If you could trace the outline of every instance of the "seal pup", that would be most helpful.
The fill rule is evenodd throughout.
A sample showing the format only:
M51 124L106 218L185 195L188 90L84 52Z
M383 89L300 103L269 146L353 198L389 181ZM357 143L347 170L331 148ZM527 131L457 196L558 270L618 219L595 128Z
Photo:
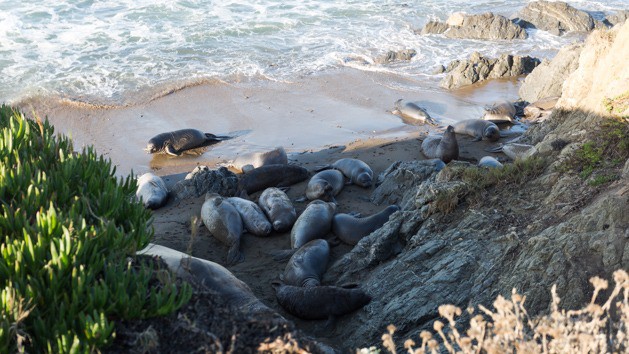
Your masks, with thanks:
M272 187L287 187L305 180L310 176L308 170L300 166L280 164L273 164L259 167L245 173L239 177L239 180L236 195L241 197L244 193L249 194Z
M177 156L181 155L181 153L187 150L208 146L219 142L233 138L229 136L219 136L201 131L196 129L183 129L170 132L162 133L155 136L149 140L146 149L147 153L166 153L170 155Z
M300 287L283 284L279 281L275 281L271 283L275 290L277 300L282 308L291 314L302 319L311 320L327 319L332 320L336 317L350 313L363 307L371 301L371 296L360 289L355 287L320 286L312 287Z
M483 159L482 157L478 163L479 168L480 167L493 168L503 168L503 164L498 161L498 160L491 156L484 156Z
M335 201L334 197L339 194L345 184L343 173L338 170L333 169L331 170L324 170L315 174L310 180L307 185L305 195L308 200L314 200L319 199L325 201Z
M495 153L498 152L502 152L509 157L514 160L519 159L524 159L529 157L533 155L537 152L537 148L535 146L527 144L511 143L503 144L497 147L486 149L486 151Z
M469 135L474 137L473 141L481 141L484 137L488 140L493 142L497 141L500 137L500 131L498 127L495 123L488 121L480 119L469 119L467 120L459 121L453 125L454 131L455 133Z
M153 209L159 208L165 205L168 199L168 190L162 178L150 172L144 174L137 179L138 187L135 194L139 201L140 199L146 208Z
M350 183L366 188L372 187L373 179L373 172L369 165L362 160L351 158L344 158L336 161L332 164L318 167L317 171L321 171L327 169L336 169L342 172L344 176L350 180Z
M237 197L230 197L225 200L234 206L240 215L245 228L248 232L257 236L268 236L272 230L272 226L264 213L257 204L249 200Z
M493 104L492 106L486 107L482 119L496 123L513 123L516 113L516 109L513 103L506 101L500 101Z
M426 124L437 125L430 115L422 108L412 102L406 101L402 99L398 99L395 103L395 109L392 113L397 115L407 120L412 123L417 123Z
M370 234L384 225L389 219L390 215L401 209L396 205L391 205L379 212L368 217L360 218L355 217L349 214L341 213L334 215L332 223L332 232L342 241L350 245L355 245L364 237Z
M434 159L437 158L441 160L445 163L448 163L459 158L459 146L452 126L448 126L442 136L427 136L422 143L421 148L424 155L430 159Z
M275 164L284 165L288 165L288 160L286 152L283 147L277 147L272 150L261 152L256 152L244 154L237 157L230 163L226 165L244 173L249 172L254 169L262 166Z
M229 247L227 258L227 264L233 264L244 261L244 255L240 249L241 236L243 232L243 222L236 208L222 197L215 193L208 193L201 209L201 217L203 222L212 235Z
M274 187L264 189L258 200L258 204L263 211L267 216L273 227L277 232L284 232L290 230L297 218L295 209L291 201L284 191Z
M314 200L308 204L306 208L297 219L291 231L291 248L297 249L312 240L325 237L330 232L332 225L332 219L336 210L336 204L329 202L325 202L321 200Z
M298 249L291 257L284 271L280 276L280 280L285 284L295 286L308 287L319 286L324 272L326 270L330 255L330 247L327 241L322 239L315 239L307 243Z

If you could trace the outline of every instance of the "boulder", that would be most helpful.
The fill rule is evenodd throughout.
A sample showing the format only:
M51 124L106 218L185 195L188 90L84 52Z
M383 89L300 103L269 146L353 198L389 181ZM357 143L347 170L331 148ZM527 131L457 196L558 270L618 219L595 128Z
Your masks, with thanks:
M451 62L446 69L447 74L442 80L440 85L447 89L454 89L486 80L495 78L512 77L530 73L539 63L539 59L534 58L527 56L523 57L506 54L501 55L499 58L491 58L483 57L480 53L476 52L467 60Z
M470 39L504 40L521 39L525 39L528 37L526 31L521 27L515 24L503 16L488 12L483 14L465 15L461 21L448 21L454 23L462 23L459 25L451 25L445 33L445 37L459 39L463 38Z
M541 0L539 1L530 2L516 14L516 23L526 28L528 27L535 28L546 31L559 36L571 31L584 32L588 32L595 28L595 22L591 15L586 12L576 9L564 2L559 1L555 2Z
M429 21L424 27L421 31L420 33L421 35L434 34L441 34L445 32L449 27L447 24L437 21Z
M412 49L403 49L405 50L393 51L389 51L385 54L379 56L374 59L375 64L387 64L396 61L409 61L417 54L416 50Z
M604 23L609 26L614 26L617 24L623 24L629 17L629 10L620 10L613 14L606 17L603 23Z
M212 170L205 166L198 166L186 176L184 180L177 182L170 191L171 196L178 200L189 198L200 197L208 192L217 193L223 196L233 196L236 191L238 182L238 178L235 174L224 167L221 167L217 170Z
M565 80L578 66L578 61L583 45L582 43L575 43L563 47L552 60L545 60L533 70L525 79L519 90L519 95L521 99L530 102L534 102L546 97L557 96L561 96L563 84Z

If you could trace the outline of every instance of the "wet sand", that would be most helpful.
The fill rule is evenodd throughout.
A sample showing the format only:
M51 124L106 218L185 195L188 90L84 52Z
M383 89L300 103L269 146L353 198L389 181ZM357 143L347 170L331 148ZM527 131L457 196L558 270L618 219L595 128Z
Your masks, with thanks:
M394 162L423 159L420 149L421 140L428 132L427 127L407 125L390 111L398 98L411 100L427 108L430 114L443 125L462 119L479 117L484 105L500 99L515 99L517 95L517 81L493 82L452 93L440 91L425 92L396 89L399 78L379 74L345 70L340 72L301 79L294 83L270 83L216 84L191 87L139 106L122 108L98 108L69 104L48 106L41 102L31 107L42 116L47 115L58 131L73 136L76 148L92 143L98 152L107 156L118 166L117 174L125 174L132 170L137 173L153 170L171 186L198 164L213 166L218 162L233 159L237 154L283 146L289 153L289 161L312 170L317 166L331 163L342 157L359 158L369 164L377 176ZM277 303L270 283L283 271L285 264L273 261L269 255L270 251L290 248L290 235L274 233L264 238L246 234L241 238L245 261L227 268L247 284L262 301L296 323L304 331L338 348L343 348L344 338L336 338L334 330L325 330L323 321L302 321L284 312ZM154 242L202 258L225 264L227 247L211 236L199 218L203 197L168 204L153 213ZM149 138L160 132L190 127L221 134L240 131L238 137L210 147L203 154L174 157L146 155L142 150ZM387 205L375 205L369 201L372 190L349 185L337 196L338 212L359 212L365 217L381 210ZM458 136L462 159L474 162L484 155L500 155L484 153L483 149L494 144L486 142L472 142L470 137ZM289 188L288 195L293 200L305 194L306 181ZM350 250L352 246L342 245L333 248L329 265ZM351 325L351 315L337 321L337 326ZM306 203L294 203L299 214L306 207ZM258 192L250 197L257 201Z

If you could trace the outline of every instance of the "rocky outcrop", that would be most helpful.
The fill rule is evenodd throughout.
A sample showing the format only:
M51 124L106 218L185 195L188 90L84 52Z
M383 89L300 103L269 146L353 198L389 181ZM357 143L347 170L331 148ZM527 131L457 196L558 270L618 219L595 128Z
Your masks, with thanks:
M583 45L581 42L563 47L552 60L544 60L527 76L519 90L519 95L521 99L529 102L534 102L540 99L553 96L561 96L563 84L565 80L578 66L578 61Z
M221 166L218 170L212 170L205 166L198 166L186 176L184 180L177 182L170 191L170 196L178 200L189 198L202 196L209 192L217 193L223 196L233 196L236 191L238 182L238 177L232 172Z
M518 76L529 73L540 63L539 59L528 56L517 56L506 54L501 55L499 58L489 58L481 56L477 51L470 56L469 60L459 61L455 61L449 64L446 70L447 74L442 80L440 84L443 88L453 89L472 84L489 79Z
M627 19L629 18L629 10L620 10L622 11L617 11L616 13L609 15L606 17L604 23L609 26L614 26L618 24L624 24Z
M559 1L555 2L539 0L539 1L530 2L516 14L516 22L522 26L535 28L546 31L559 36L571 31L588 32L595 28L595 22L591 15L583 11L576 9L564 2Z
M396 61L409 61L417 54L416 50L412 49L403 49L405 50L393 51L389 51L386 53L375 58L374 61L377 64L385 64L390 63Z
M489 13L469 15L458 13L452 14L445 24L437 21L431 21L422 29L421 34L439 34L444 33L447 38L455 38L498 40L527 39L527 34L525 30L505 17L488 12Z

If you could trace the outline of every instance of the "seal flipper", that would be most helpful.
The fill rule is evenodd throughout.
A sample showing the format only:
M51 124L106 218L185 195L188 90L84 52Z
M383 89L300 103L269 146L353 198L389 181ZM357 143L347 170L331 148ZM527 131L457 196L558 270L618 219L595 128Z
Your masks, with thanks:
M206 139L214 141L219 141L228 140L234 138L231 136L219 136L209 133L205 133L205 135Z
M270 251L269 253L273 258L276 262L281 262L288 261L297 250L298 249L290 249L286 250L278 250Z
M179 156L182 154L176 150L175 150L173 146L169 144L168 144L164 147L164 151L168 154L174 156Z
M227 257L227 264L232 265L236 264L237 263L243 262L245 258L243 253L240 250L240 246L239 244L235 244L229 249Z
M475 136L477 137L473 137L475 138L470 141L477 142L482 140L482 137L480 136Z
M321 165L315 166L314 172L318 172L329 169L333 169L332 165L328 164L329 165Z
M304 195L300 197L295 199L294 201L296 202L303 203L301 202L306 202L308 200L306 196Z
M496 147L489 147L485 149L484 150L488 152L497 153L502 152L503 150L503 146L502 144Z

